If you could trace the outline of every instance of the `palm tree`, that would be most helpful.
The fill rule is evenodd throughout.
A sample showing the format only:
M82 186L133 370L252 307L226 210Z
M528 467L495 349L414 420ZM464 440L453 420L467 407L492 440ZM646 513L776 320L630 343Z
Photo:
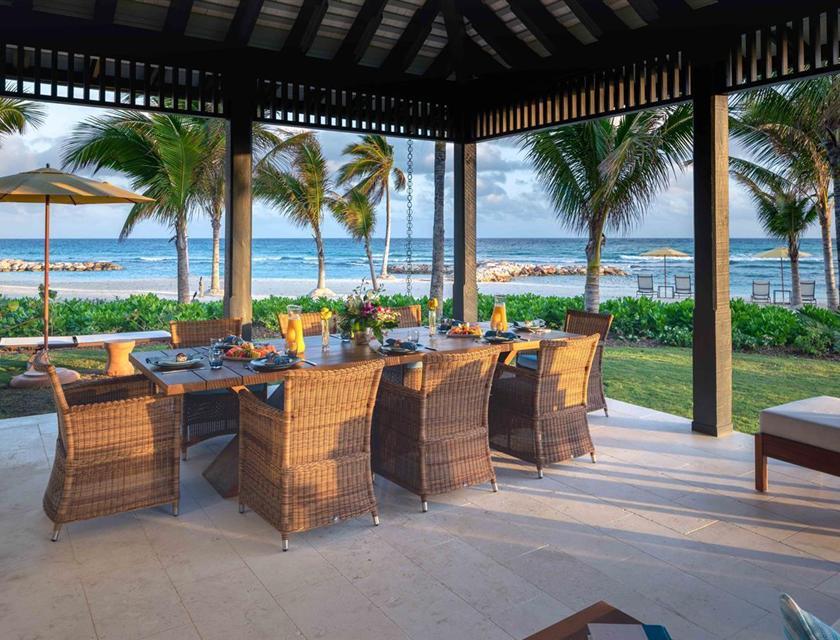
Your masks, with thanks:
M324 242L321 231L325 207L329 207L336 197L321 146L316 136L310 132L289 136L281 141L256 164L253 186L255 196L285 214L294 225L310 228L316 245L318 264L318 275L317 286L309 295L313 297L321 297L335 295L326 287Z
M15 133L23 134L28 126L36 127L43 123L46 114L43 108L39 105L29 101L10 98L0 97L0 138Z
M445 263L444 255L445 247L444 204L444 185L446 154L446 142L436 140L434 154L434 210L432 256L432 265L430 289L430 297L442 302L444 291Z
M353 238L363 242L370 270L372 289L377 290L378 286L371 246L371 236L376 224L375 208L365 194L357 189L352 189L343 197L332 200L330 206L336 218Z
M177 292L179 303L190 302L188 243L188 220L201 200L200 186L208 149L212 143L213 136L210 121L202 118L159 114L150 115L136 112L118 111L87 119L74 129L64 149L63 162L73 168L90 167L96 172L102 169L115 170L128 176L134 189L153 199L153 202L137 204L132 207L120 233L120 239L126 239L139 221L154 220L173 227L177 256Z
M831 183L834 183L834 216L840 215L840 98L840 80L835 76L828 76L742 94L733 104L732 133L748 151L757 163L773 169L795 183L800 190L812 193L820 223L828 307L836 309L839 302L831 236L832 230ZM838 244L838 259L840 259L840 244Z
M644 111L616 118L607 118L524 135L520 144L531 160L539 181L548 193L561 224L573 231L587 233L586 247L587 269L585 292L585 309L597 313L600 301L599 284L601 265L601 249L606 230L625 230L638 221L654 196L668 185L671 175L690 157L692 148L692 112L688 105Z
M406 177L402 170L395 166L393 148L388 142L386 137L378 134L368 134L361 137L361 141L347 145L342 153L353 158L339 169L338 178L338 185L351 184L365 194L374 206L380 203L384 194L386 211L385 228L385 243L380 274L380 279L388 278L388 261L390 248L391 224L390 191L392 177L394 181L394 189L401 192L406 186Z
M759 221L769 235L786 241L791 269L791 304L795 306L801 305L801 298L799 268L799 249L801 236L819 217L816 206L808 195L804 194L782 176L748 161L736 158L730 158L730 172L748 191L756 207Z

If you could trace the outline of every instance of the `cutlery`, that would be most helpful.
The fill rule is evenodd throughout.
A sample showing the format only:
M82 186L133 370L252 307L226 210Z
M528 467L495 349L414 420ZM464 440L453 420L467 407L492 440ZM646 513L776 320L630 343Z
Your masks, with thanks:
M317 366L317 364L311 361L304 359L299 360L304 363L308 364L312 366Z
M416 345L427 350L434 351L439 351L435 348L431 347L421 344Z

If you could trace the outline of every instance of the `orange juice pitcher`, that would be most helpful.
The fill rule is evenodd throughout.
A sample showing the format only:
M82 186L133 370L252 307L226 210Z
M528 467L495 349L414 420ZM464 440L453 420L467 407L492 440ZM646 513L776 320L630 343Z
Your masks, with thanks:
M506 297L502 295L496 295L494 298L494 305L491 317L491 330L503 332L508 330L508 326L506 312Z
M305 345L301 314L303 308L298 305L288 305L287 309L288 319L286 334L286 341L287 349L290 353L300 355L304 353L305 349Z

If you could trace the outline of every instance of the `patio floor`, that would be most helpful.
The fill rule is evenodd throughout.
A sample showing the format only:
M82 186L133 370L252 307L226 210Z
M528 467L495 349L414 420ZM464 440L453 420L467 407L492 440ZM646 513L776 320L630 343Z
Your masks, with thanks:
M222 500L199 474L224 441L194 447L182 470L181 516L174 518L164 509L152 509L68 525L58 543L48 541L52 527L40 508L57 430L54 414L0 421L0 623L3 638L195 639L292 638L483 640L521 638L601 599L646 622L665 624L675 640L730 638L758 640L783 637L777 612L778 592L785 591L830 624L840 617L840 479L772 462L768 495L753 491L752 437L737 433L722 440L691 434L686 420L614 401L609 419L592 414L591 426L600 461L594 465L586 459L551 467L540 481L532 469L504 456L496 456L501 493L477 486L431 500L429 513L419 513L419 499L382 479L376 479L382 526L374 528L367 517L291 537L291 552L280 553L280 535L253 512L239 515L235 500Z

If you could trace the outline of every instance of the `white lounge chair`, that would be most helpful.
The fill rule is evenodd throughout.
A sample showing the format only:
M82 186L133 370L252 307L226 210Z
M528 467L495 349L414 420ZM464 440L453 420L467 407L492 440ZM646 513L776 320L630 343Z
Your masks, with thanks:
M674 293L676 297L691 297L693 294L691 275L675 275L674 278L675 285L674 286Z
M751 302L756 302L771 303L770 290L770 285L769 281L753 281L752 286Z
M801 299L802 303L816 304L817 302L815 294L815 289L816 283L812 280L807 281L801 281L800 286Z
M637 274L637 289L636 296L655 296L654 283L654 279L652 275L648 274Z

